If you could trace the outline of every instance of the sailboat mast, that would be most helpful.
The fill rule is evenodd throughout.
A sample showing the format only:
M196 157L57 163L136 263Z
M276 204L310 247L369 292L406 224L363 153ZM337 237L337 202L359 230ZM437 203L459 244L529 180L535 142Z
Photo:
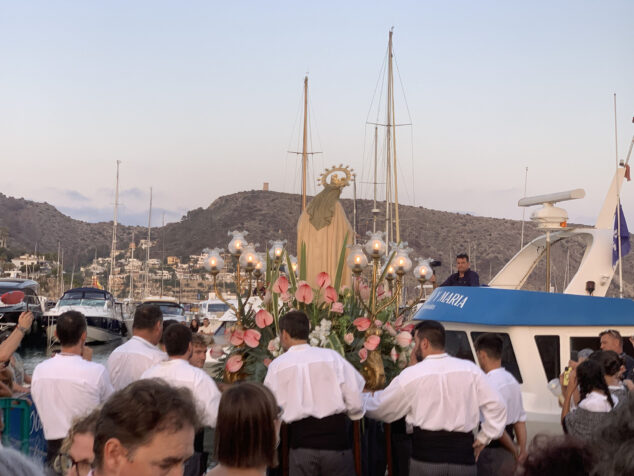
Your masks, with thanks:
M163 284L164 280L163 276L164 272L165 250L165 214L163 211L162 218L162 239L161 237L162 245L162 249L161 272L161 284L160 295L162 298L163 294Z
M393 32L391 29L389 33L388 52L388 76L387 97L386 144L386 240L388 244L393 236L392 217L392 172L396 173L392 169L392 149L391 145L392 139L392 111L393 103L391 94L392 88L392 36Z
M144 294L147 296L149 288L149 261L150 257L151 237L151 227L152 205L152 186L150 189L150 201L148 223L148 230L146 248L146 265L145 286L145 290Z
M374 144L374 180L373 184L374 188L373 199L373 207L372 211L373 217L373 232L376 233L376 226L377 218L379 211L377 208L377 171L378 149L378 127L379 126L375 125Z
M130 278L129 295L129 299L132 300L134 295L133 284L134 286L134 268L133 270L134 262L134 255L135 245L134 232L133 230L132 237L132 242L130 246L131 253L130 266Z
M400 243L400 230L399 213L398 190L398 178L396 148L395 125L394 96L393 73L393 47L392 38L393 32L391 29L389 33L388 82L388 126L387 128L388 136L391 140L393 165L392 168L392 173L394 181L393 189L394 197L394 202L395 238L396 243ZM391 146L388 141L388 148Z
M108 283L108 291L111 292L114 286L114 274L116 270L115 266L116 244L117 240L116 235L117 228L118 210L119 184L119 166L122 161L116 160L116 177L115 200L114 208L113 227L112 241L110 259L110 275Z
M304 81L304 112L303 135L302 160L302 211L306 211L307 181L307 128L308 106L308 76L305 76Z

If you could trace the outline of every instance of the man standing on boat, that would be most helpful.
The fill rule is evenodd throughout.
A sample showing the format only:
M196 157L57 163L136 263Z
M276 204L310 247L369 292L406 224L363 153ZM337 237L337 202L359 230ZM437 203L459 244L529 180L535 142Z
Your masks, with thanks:
M479 476L495 476L499 474L510 474L514 471L515 459L522 463L526 456L526 442L527 438L526 425L526 416L523 405L520 385L512 374L502 367L503 340L499 335L492 333L486 333L479 336L474 344L478 361L484 371L489 382L501 395L505 403L507 412L506 427L505 431L500 439L492 441L481 453L477 463ZM514 442L514 437L517 437L517 447Z
M415 344L414 351L418 363L403 370L386 389L368 396L365 407L367 416L386 422L394 422L404 416L407 423L414 427L412 438L412 456L410 462L410 475L436 475L477 476L476 461L481 451L493 440L500 438L506 425L506 409L502 398L487 380L483 372L471 361L449 356L445 350L445 328L437 321L426 320L419 322L414 331ZM474 440L473 430L477 428L483 415L480 428Z
M470 269L469 256L465 253L457 254L456 261L456 267L458 271L455 273L450 275L440 286L480 286L478 274Z
M135 311L133 323L133 337L124 344L116 348L108 358L107 366L111 381L115 390L121 390L131 383L139 379L146 370L158 363L167 360L167 354L161 351L157 346L163 331L163 317L160 307L156 305L140 305Z
M619 331L612 329L608 329L599 334L601 350L606 351L610 350L616 352L620 357L624 359L626 370L621 379L632 379L634 376L633 372L634 368L634 358L624 352L623 347L623 339Z

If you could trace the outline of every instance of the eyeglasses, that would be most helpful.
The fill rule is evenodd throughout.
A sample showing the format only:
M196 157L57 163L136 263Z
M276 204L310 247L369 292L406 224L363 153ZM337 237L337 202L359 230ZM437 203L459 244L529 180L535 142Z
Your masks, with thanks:
M64 475L81 476L85 476L92 470L92 463L85 461L75 461L69 453L61 453L55 458L53 465L55 471ZM74 466L76 472L71 472Z

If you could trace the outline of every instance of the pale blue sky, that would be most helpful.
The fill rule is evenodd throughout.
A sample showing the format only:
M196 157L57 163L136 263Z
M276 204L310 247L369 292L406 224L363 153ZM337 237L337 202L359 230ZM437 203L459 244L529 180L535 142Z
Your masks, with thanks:
M310 173L319 174L323 167L344 162L356 168L362 181L370 180L371 129L365 126L385 53L389 28L394 25L395 52L413 126L400 128L398 137L402 202L431 208L521 219L517 201L523 193L524 167L529 166L529 195L583 187L588 198L566 206L573 220L593 221L615 168L612 95L617 92L620 157L624 157L634 130L631 119L634 114L634 1L521 2L517 1L387 2L218 2L204 1L0 2L0 158L14 173L0 175L0 192L48 202L74 217L94 221L112 217L115 160L121 160L122 222L145 224L149 186L154 186L156 209L165 210L168 221L178 219L186 209L208 206L217 196L260 187L265 180L276 191L299 192L298 158L286 152L297 147L302 83L305 72L310 71L313 144L324 154L316 157ZM623 190L625 214L634 221L634 183ZM397 122L409 122L399 82L397 86ZM363 185L359 192L370 199L370 186Z

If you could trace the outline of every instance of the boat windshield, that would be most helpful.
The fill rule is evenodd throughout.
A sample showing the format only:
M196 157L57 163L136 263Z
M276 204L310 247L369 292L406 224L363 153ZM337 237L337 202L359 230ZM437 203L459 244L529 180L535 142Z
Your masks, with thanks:
M161 304L163 305L159 305L163 314L180 315L184 315L184 309L178 306L168 305Z
M96 292L66 292L59 302L59 306L79 306L103 307L107 301L105 294Z
M222 303L216 303L212 304L208 304L207 308L208 312L224 312L229 309L229 305Z

